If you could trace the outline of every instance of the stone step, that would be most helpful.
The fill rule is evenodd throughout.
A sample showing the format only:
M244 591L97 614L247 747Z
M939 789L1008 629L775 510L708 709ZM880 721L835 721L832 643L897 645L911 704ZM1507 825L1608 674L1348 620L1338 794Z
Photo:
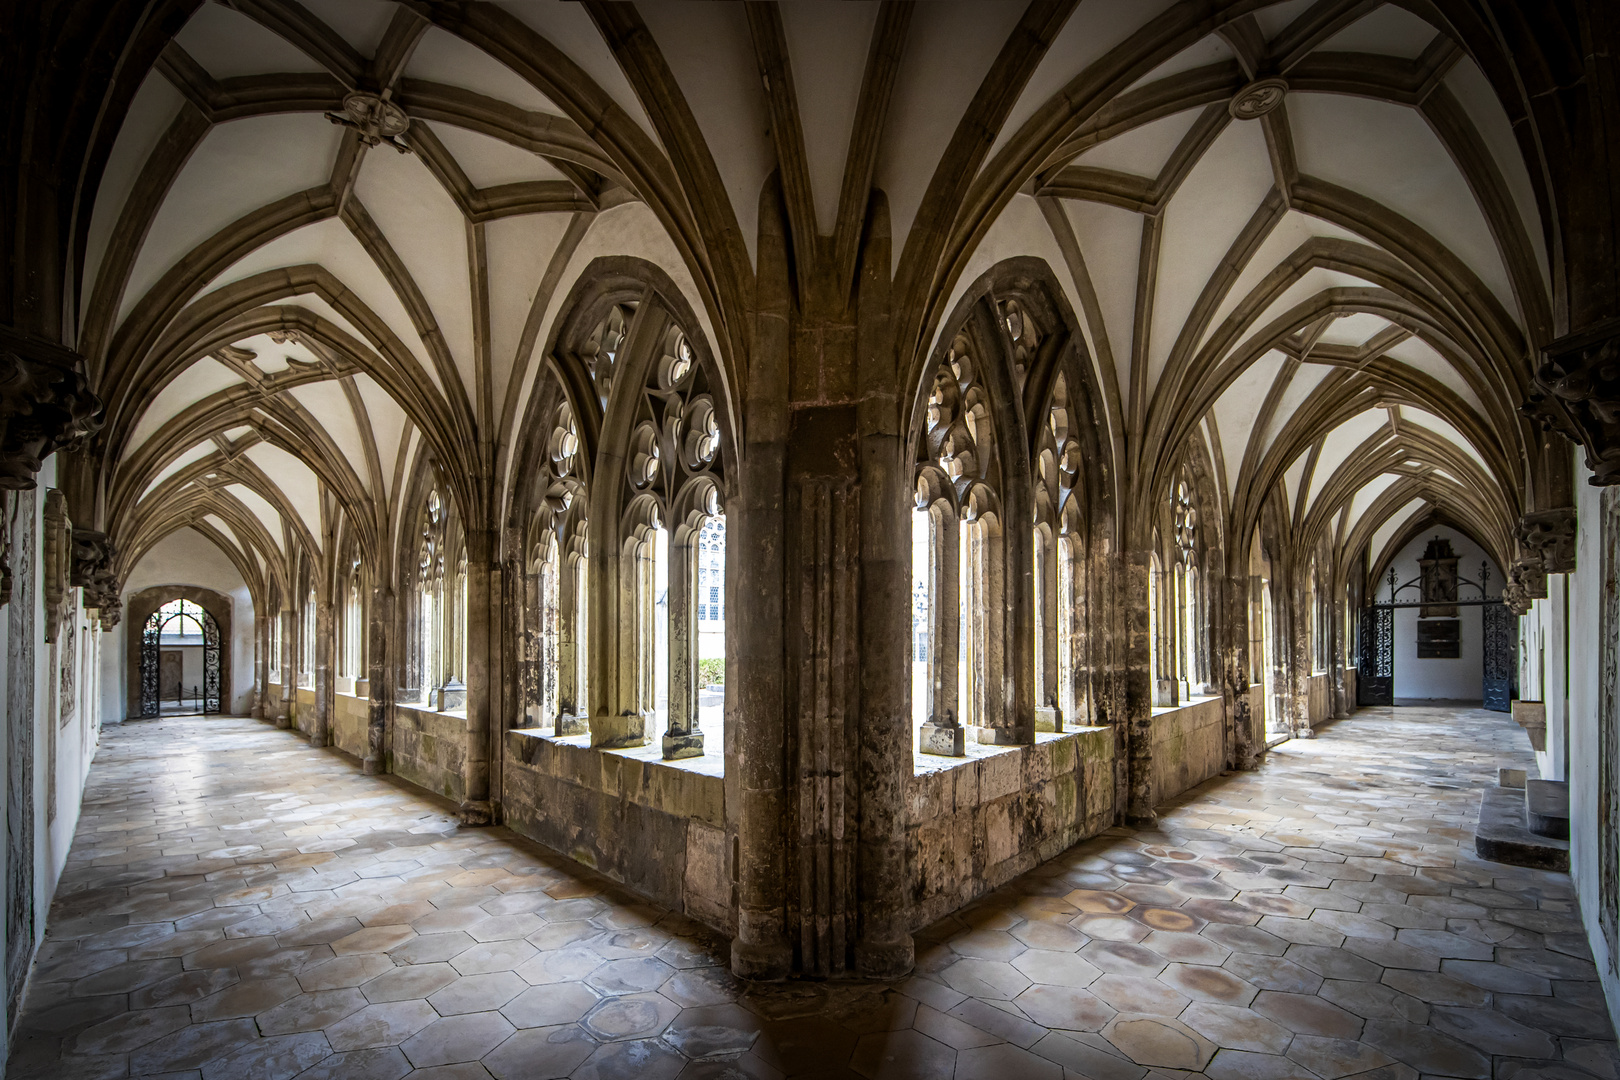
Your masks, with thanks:
M1487 860L1520 866L1568 873L1569 865L1569 841L1536 835L1527 828L1526 794L1515 788L1491 787L1483 790L1475 843L1476 854Z
M1528 829L1539 836L1568 841L1570 834L1569 792L1567 782L1535 779L1525 781L1525 800Z

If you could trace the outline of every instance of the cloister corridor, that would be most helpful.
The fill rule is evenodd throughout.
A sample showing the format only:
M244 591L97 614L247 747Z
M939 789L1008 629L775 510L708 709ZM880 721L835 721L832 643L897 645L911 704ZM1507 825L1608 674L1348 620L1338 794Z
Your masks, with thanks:
M742 983L725 970L726 941L503 829L458 829L453 810L256 719L163 718L107 729L89 777L82 816L19 1021L8 1076L64 1078L147 1076L318 1080L773 1077L1216 1078L1462 1077L1497 1080L1616 1074L1620 1062L1567 877L1481 862L1471 854L1479 791L1503 764L1530 764L1520 731L1507 717L1474 709L1369 709L1271 751L1258 771L1213 779L1166 808L1156 831L1109 829L918 934L917 970L903 982Z

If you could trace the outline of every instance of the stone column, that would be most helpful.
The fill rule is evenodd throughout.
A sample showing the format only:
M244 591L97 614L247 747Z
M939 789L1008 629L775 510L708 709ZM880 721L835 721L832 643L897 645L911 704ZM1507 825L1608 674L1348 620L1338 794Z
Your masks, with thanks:
M362 769L366 775L376 775L384 772L386 763L385 746L388 723L394 701L397 680L391 664L391 641L394 616L394 592L383 583L373 587L367 628L369 697L367 719L367 747Z
M488 825L491 821L491 799L492 715L494 711L491 688L492 625L499 615L492 603L500 579L493 569L494 532L488 529L468 527L466 531L467 555L467 595L463 626L467 647L464 794L459 816L464 825Z
M945 503L939 503L930 512L929 574L930 578L928 719L918 736L922 753L960 757L965 756L965 735L959 698L960 611L959 578L959 528L955 514ZM909 596L905 608L909 612Z
M557 713L553 720L555 734L559 736L587 733L589 712L585 641L587 636L588 590L585 586L588 570L583 555L577 564L565 551L559 553L557 685Z
M1313 670L1311 632L1311 611L1310 596L1307 584L1302 581L1288 593L1291 600L1289 616L1290 620L1290 672L1293 712L1291 719L1296 738L1312 738L1311 720L1309 709L1309 681Z
M1249 655L1250 615L1254 593L1254 582L1248 570L1247 558L1234 554L1231 558L1240 565L1228 566L1225 629L1222 671L1227 706L1229 761L1231 768L1249 770L1255 767L1258 749L1254 737L1254 720L1249 693L1251 664Z
M668 724L662 740L662 757L667 760L703 756L704 736L698 725L697 624L693 602L697 565L699 532L695 529L684 529L681 537L671 536L668 573L669 623L668 633L669 649Z
M1058 562L1063 541L1053 533L1042 536L1038 542L1032 538L1035 572L1033 576L1036 626L1034 670L1035 674L1034 697L1036 730L1062 731L1061 701L1058 682L1059 666L1057 657L1059 648L1058 617Z
M916 951L907 922L907 881L905 847L905 786L913 768L909 693L911 678L911 593L910 478L898 405L892 328L889 320L891 252L887 206L881 194L875 194L857 284L856 362L859 373L857 419L861 497L859 526L861 598L859 604L860 696L860 815L855 962L859 976L887 980L910 972Z
M333 662L333 607L328 597L324 594L317 600L314 651L314 712L309 739L312 747L323 748L331 743L332 712L334 707Z
M250 716L257 719L263 719L266 715L266 707L268 668L268 621L262 609L257 609L256 614L254 640L254 685L250 700Z
M736 558L731 558L728 536L728 615L732 618L735 679L728 670L727 777L737 774L737 931L731 950L733 974L749 979L781 979L791 971L792 953L785 936L784 771L784 502L788 417L789 288L787 243L782 228L779 187L772 181L761 195L754 337L746 395L744 449L738 495Z
M1156 824L1151 715L1153 696L1149 636L1148 577L1152 570L1150 553L1144 549L1126 552L1122 567L1125 610L1125 653L1124 662L1128 796L1125 817L1127 823L1138 828Z
M1150 643L1147 664L1152 691L1152 707L1172 707L1179 704L1179 680L1175 678L1176 668L1172 634L1173 620L1169 615L1174 606L1173 599L1175 585L1173 573L1169 570L1156 568L1150 556L1147 566L1147 572L1151 579L1151 587L1145 591L1143 604L1144 610L1152 613L1152 624L1149 629Z
M294 609L289 605L284 605L280 613L281 665L281 690L280 699L276 706L275 719L277 728L288 729L292 728L291 707L296 698L297 674L295 668L295 633L297 621Z

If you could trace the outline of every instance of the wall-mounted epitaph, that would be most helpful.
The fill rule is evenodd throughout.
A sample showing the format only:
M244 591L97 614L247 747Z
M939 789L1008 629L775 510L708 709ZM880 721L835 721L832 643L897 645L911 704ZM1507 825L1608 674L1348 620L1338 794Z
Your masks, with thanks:
M1417 626L1417 658L1422 659L1460 659L1460 619L1433 619L1428 621L1420 621Z
M1458 557L1447 539L1436 537L1429 542L1419 562L1422 603L1419 619L1442 618L1453 619L1457 618L1458 578Z

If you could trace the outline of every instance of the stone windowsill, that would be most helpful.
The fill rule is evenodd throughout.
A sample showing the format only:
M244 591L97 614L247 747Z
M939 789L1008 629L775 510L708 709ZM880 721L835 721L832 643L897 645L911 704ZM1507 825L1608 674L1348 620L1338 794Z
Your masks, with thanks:
M400 702L396 704L396 709L403 709L422 714L453 718L465 721L467 714L466 709L440 711L432 708L429 702Z
M985 744L967 740L965 757L949 757L921 753L916 750L916 728L914 728L914 775L942 772L971 765L982 759L1023 750L1025 746ZM1035 744L1039 745L1076 737L1106 729L1098 727L1073 727L1060 732L1049 732L1039 731L1035 733Z
M517 734L583 749L594 749L598 752L701 775L722 778L724 774L724 758L721 752L708 746L702 756L670 760L662 759L662 737L651 737L643 746L619 748L591 748L589 733L559 736L542 728L513 728ZM706 740L713 740L718 733L706 732Z
M1204 704L1208 702L1221 700L1221 695L1190 695L1187 701L1174 706L1155 706L1151 708L1151 715L1155 717L1181 710L1193 708Z

